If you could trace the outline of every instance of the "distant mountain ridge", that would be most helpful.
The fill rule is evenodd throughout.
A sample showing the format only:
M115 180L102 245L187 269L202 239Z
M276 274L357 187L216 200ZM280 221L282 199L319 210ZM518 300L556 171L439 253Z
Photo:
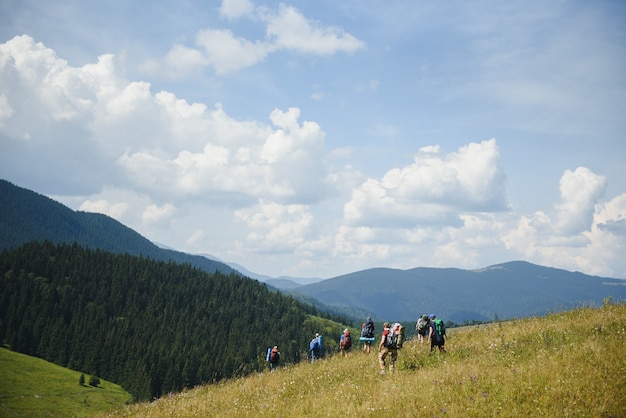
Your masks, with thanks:
M210 254L197 254L212 260L224 263L246 276L266 283L276 288L283 290L291 290L307 284L318 282L324 280L320 278L302 278L283 276L274 278L274 277L269 276L256 273L249 270L243 266L237 263L225 261L218 258Z
M125 225L103 214L75 211L50 198L0 179L0 250L14 248L32 241L49 241L55 243L75 243L88 248L97 248L119 254L127 254L148 257L158 261L171 261L179 263L186 263L209 273L218 272L227 274L238 271L224 263L204 257L167 249L161 248Z
M332 278L321 282L299 287L296 291L310 296L329 306L349 306L367 311L382 320L415 321L419 315L434 313L439 317L459 323L476 320L485 321L543 315L549 312L569 309L581 306L599 306L607 296L617 301L626 300L626 280L590 276L586 274L541 266L522 261L513 261L476 270L466 270L451 268L417 268L406 270L379 268L370 269Z

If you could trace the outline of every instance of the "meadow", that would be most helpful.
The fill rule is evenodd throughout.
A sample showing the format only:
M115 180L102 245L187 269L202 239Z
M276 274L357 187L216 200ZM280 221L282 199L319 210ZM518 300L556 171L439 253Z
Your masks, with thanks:
M84 374L85 384L80 383L81 373L51 363L41 359L10 351L5 348L0 348L0 417L88 417L104 411L112 409L131 401L132 396L117 385L102 379L97 387L89 385L90 376Z
M431 353L428 345L411 340L401 349L394 374L380 375L376 350L368 354L361 352L357 344L347 358L332 354L313 364L304 362L293 365L284 365L275 372L266 372L200 387L163 397L152 402L123 406L100 417L332 417L336 416L455 417L626 417L626 305L609 303L600 308L586 308L551 314L543 317L523 319L448 330L447 354Z

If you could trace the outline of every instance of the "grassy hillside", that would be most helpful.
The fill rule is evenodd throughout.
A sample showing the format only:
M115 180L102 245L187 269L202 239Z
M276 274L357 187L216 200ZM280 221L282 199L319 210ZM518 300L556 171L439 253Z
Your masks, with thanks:
M1 372L0 385L0 417L20 416L25 417L74 417L89 416L118 407L131 399L131 395L125 391L119 386L101 379L98 387L88 386L90 376L85 376L85 384L79 384L81 373L64 368L37 358L10 351L4 348L0 348L0 368Z
M626 304L615 304L596 309L588 308L554 314L544 317L511 321L449 330L448 354L430 354L429 347L410 340L400 352L399 363L394 374L380 375L376 353L366 355L356 350L347 358L333 356L314 364L302 363L280 369L275 373L261 373L248 377L202 387L154 402L123 407L102 416L147 417L194 416L228 417L367 416L424 417L521 417L625 417L626 410Z

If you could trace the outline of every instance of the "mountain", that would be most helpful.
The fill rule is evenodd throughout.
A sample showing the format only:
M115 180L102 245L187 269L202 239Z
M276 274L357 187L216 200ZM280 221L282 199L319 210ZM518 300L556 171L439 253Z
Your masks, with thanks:
M521 261L514 261L476 270L466 270L450 268L417 268L406 270L375 268L340 276L297 288L296 291L310 296L331 307L343 307L348 306L370 312L379 320L402 321L415 321L419 315L434 313L440 318L458 323L477 320L482 321L534 316L581 306L599 306L607 296L615 300L626 300L626 280L590 276L582 273L540 266Z
M302 285L292 280L287 279L273 278L269 278L266 283L278 289L292 291L302 287Z
M269 276L256 273L249 270L240 264L221 260L213 256L206 254L200 254L210 259L216 260L224 263L248 277L264 282L280 290L293 290L303 285L304 285L318 282L324 280L320 278L301 278L285 276L276 277L276 278Z
M207 273L187 265L87 248L74 244L55 244L48 241L28 243L14 249L0 251L0 342L15 351L34 356L120 384L137 399L149 399L205 383L264 370L267 346L280 345L281 359L285 364L298 362L307 355L308 343L316 331L333 336L341 334L346 322L341 318L318 312L316 308L269 289L267 285L237 274ZM336 350L337 342L332 338L325 343L328 350Z
M224 263L204 257L185 253L159 247L133 230L106 215L72 210L58 202L40 194L17 186L5 180L0 180L0 250L14 248L32 241L77 244L89 248L97 248L119 254L139 255L161 261L171 261L182 264L187 263L206 272L218 272L229 274L237 271Z

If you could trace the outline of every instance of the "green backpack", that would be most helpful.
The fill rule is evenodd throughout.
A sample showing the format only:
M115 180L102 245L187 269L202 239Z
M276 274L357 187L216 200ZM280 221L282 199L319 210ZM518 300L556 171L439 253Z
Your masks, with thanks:
M436 319L434 320L435 326L435 328L438 334L442 337L443 337L446 335L446 331L445 326L442 320L440 319Z

